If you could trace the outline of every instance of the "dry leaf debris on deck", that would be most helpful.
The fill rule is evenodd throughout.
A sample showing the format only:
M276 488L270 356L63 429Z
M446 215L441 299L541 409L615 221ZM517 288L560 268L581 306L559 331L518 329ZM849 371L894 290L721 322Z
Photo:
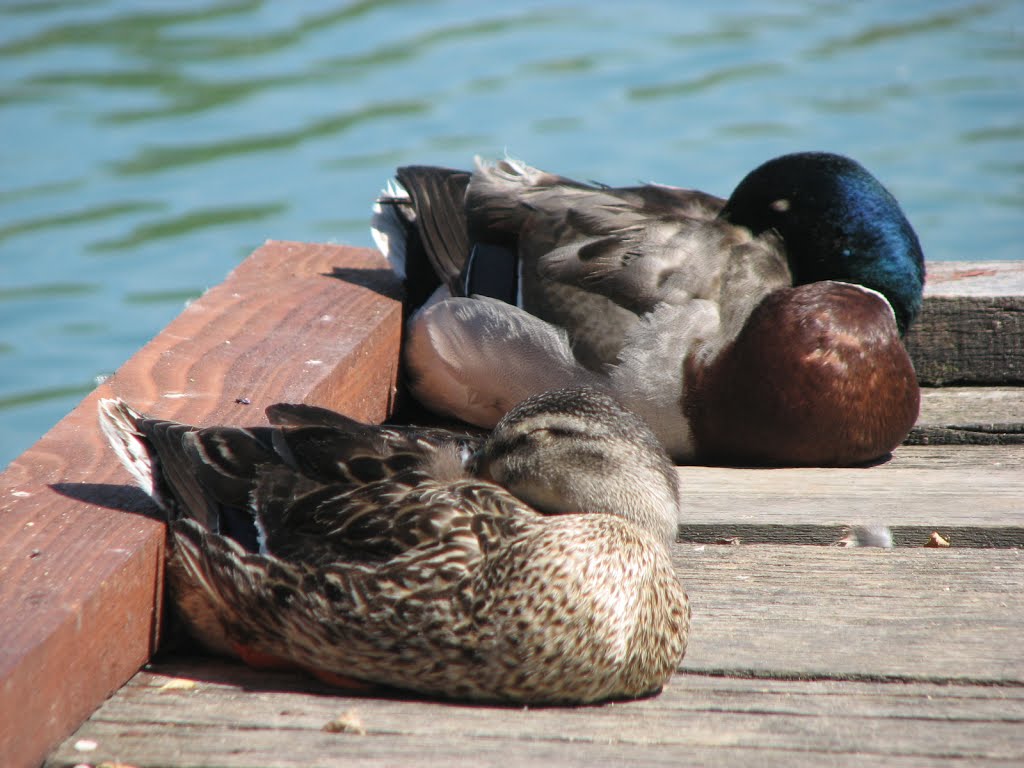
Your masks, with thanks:
M327 722L321 730L332 733L347 733L357 735L365 735L366 731L363 725L361 718L356 710L352 709L346 711L334 719Z
M197 685L196 681L188 678L170 678L158 688L159 692L170 691L185 691L195 689Z

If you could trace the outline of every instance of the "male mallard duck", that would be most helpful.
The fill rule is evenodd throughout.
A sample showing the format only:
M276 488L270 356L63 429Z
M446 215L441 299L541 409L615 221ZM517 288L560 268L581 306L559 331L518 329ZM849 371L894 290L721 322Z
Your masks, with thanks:
M430 409L489 427L518 400L548 388L584 384L606 389L645 418L675 460L788 465L850 465L876 460L898 446L916 421L920 397L914 371L901 339L921 307L925 265L918 239L895 199L867 170L849 158L823 153L800 153L772 159L746 176L727 201L701 192L654 185L620 188L584 184L507 160L466 172L420 166L403 168L375 208L375 238L406 280L411 303L424 305L410 319L404 354L413 394Z
M100 401L100 424L123 464L172 519L167 572L171 596L194 635L210 649L255 662L284 661L335 682L339 678L470 700L535 704L580 703L643 696L660 690L685 652L689 621L688 600L673 571L667 549L678 524L677 476L668 458L644 423L601 392L567 389L533 397L512 409L486 439L440 431L366 426L321 409L282 405L267 409L274 426L197 428L141 416L119 400Z

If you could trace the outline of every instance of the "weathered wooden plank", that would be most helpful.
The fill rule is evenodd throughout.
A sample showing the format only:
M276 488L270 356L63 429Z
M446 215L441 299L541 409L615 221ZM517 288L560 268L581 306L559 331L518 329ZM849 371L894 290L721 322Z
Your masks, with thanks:
M111 701L46 763L51 767L73 765L84 757L98 761L116 756L134 766L304 766L337 765L339 760L359 765L584 765L613 764L674 765L820 765L824 764L949 765L967 758L973 762L1020 759L1024 752L1024 704L1020 690L970 686L902 685L822 681L803 683L739 680L693 675L677 676L660 698L588 709L501 709L390 700L334 698L303 693L241 694L229 670L213 670L223 683L200 682L192 692L132 695L132 688L160 684L167 678L143 672ZM324 733L323 725L349 709L357 714L366 735ZM95 740L99 747L88 757L73 749L75 739Z
M972 384L1024 384L1024 261L1008 262L928 262L924 308L906 340L920 381L927 385Z
M345 410L359 418L380 420L388 414L395 387L401 313L395 282L378 254L369 250L270 242L241 264L225 282L202 296L0 476L0 724L0 751L7 765L36 765L51 747L139 668L150 655L159 617L164 527L139 515L115 512L151 508L109 451L96 425L97 398L118 395L150 414L197 423L259 423L264 405L281 400L312 402Z
M908 445L1015 445L1024 444L1024 387L952 387L948 388L926 388L922 390L921 410L917 423L904 443Z
M688 671L746 676L867 680L893 679L1024 686L1024 552L1016 549L876 549L793 546L724 546L681 544L674 549L674 562L693 603L692 638L683 667Z
M1024 296L1024 262L1017 260L1001 261L928 261L926 267L927 273L926 277L925 294L926 299L955 296L966 297L1014 297Z
M905 681L897 688L885 681L790 680L755 677L730 677L687 670L684 666L659 696L635 702L617 702L601 706L529 708L490 707L401 696L349 696L300 673L269 673L216 657L183 655L164 657L142 669L115 697L98 710L92 720L113 723L163 722L167 724L248 727L323 727L322 715L333 720L343 705L366 709L385 719L398 718L387 731L410 734L438 732L486 734L482 730L523 711L554 714L555 725L588 727L619 718L622 709L698 711L709 698L721 708L743 713L762 709L744 698L749 694L762 694L769 698L786 697L763 709L789 714L835 715L839 706L850 716L915 717L927 706L931 717L953 720L966 715L975 720L1024 719L1024 687ZM436 714L448 710L458 711L462 723L430 723ZM505 734L516 738L554 734L532 727L519 731L503 728ZM284 701L309 695L313 698L298 709L280 706ZM382 726L382 722L364 721L366 729ZM233 706L216 706L216 702L231 702Z
M1024 424L1024 387L978 387L949 387L923 388L918 425L944 426L977 423L1004 424Z
M92 753L102 756L121 754L121 761L100 764L138 768L252 768L271 765L280 768L329 768L340 765L439 768L455 766L558 766L588 768L597 765L636 765L681 768L688 766L750 766L816 768L823 766L892 766L896 768L928 768L934 766L1011 766L1021 759L1015 740L1016 723L937 722L926 718L905 722L883 718L809 717L803 716L729 715L713 710L672 717L677 735L666 743L620 737L622 723L604 723L600 732L584 737L569 735L516 739L501 734L499 727L489 729L494 735L407 735L377 728L362 736L324 733L318 730L290 729L284 733L273 729L172 726L146 723L129 730L115 724L95 724L86 732L102 744L117 743L120 753L105 748ZM71 768L89 757L65 748L45 765L49 768ZM799 734L811 728L810 746L783 747L780 742L800 743ZM450 708L434 714L434 725L456 717ZM631 731L643 725L647 712L636 712L629 723ZM518 719L533 720L537 715L532 711L519 714Z
M938 531L959 546L1024 547L1024 446L905 446L896 450L888 463L866 468L780 468L678 467L684 511L679 533L686 540L712 543L732 536L747 542L827 544L841 540L850 525L885 525L891 528L896 546L923 546L932 531Z
M80 738L98 742L90 761L117 757L133 765L328 765L339 757L368 764L589 764L604 760L703 765L943 764L1024 760L1024 653L1018 641L1024 622L1021 556L1014 552L893 552L795 547L678 547L675 560L695 606L691 645L682 669L661 696L645 701L566 709L510 709L388 698L330 696L331 691L305 677L267 674L212 660L171 659L136 677L51 756L48 766L72 765L84 757L73 746ZM352 709L366 735L324 733L325 723ZM199 680L192 690L165 690L165 675Z

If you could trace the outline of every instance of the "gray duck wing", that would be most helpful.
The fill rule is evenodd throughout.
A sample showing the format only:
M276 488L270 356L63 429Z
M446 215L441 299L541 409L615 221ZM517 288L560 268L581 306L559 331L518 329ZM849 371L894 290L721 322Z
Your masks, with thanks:
M641 218L631 211L603 206L571 217L586 220L585 225L576 226L576 236L555 247L534 251L529 260L537 286L555 283L600 295L637 314L645 314L661 303L682 305L693 299L717 299L723 274L727 267L733 247L748 239L742 231L726 224L679 217Z
M715 298L731 244L744 238L742 232L716 218L724 203L723 199L697 191L657 185L616 188L584 184L507 160L489 166L479 165L471 180L466 203L469 228L495 237L515 238L520 259L522 305L528 312L567 329L577 358L591 369L614 361L627 335L637 324L639 317L663 302L682 303L693 298Z

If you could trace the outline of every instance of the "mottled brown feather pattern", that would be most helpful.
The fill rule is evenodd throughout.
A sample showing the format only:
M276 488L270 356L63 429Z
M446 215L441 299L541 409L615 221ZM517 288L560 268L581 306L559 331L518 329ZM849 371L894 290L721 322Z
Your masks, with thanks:
M303 425L303 417L287 418L293 426L248 430L225 428L197 431L143 418L122 403L104 400L100 410L104 429L143 487L153 486L146 474L177 466L167 477L187 477L196 462L221 468L204 476L216 486L248 483L247 511L255 522L257 536L232 538L192 516L188 495L164 488L172 518L167 577L171 597L194 635L210 649L248 659L276 659L317 673L436 695L482 701L539 704L583 703L648 695L663 687L685 653L689 624L689 603L669 561L665 526L674 530L678 512L676 480L664 452L643 424L600 392L581 390L541 394L513 410L483 446L480 462L501 476L503 462L521 462L516 485L544 498L558 495L538 489L548 483L567 489L581 513L545 515L488 478L472 476L478 464L470 456L461 473L452 473L452 456L466 446L436 430L426 437L401 429L352 426L354 448L331 461L327 445L338 447L347 424L327 427L318 415L305 413L324 429L343 430L329 439ZM348 471L345 463L373 455L386 465L399 454L408 457L405 467L372 473ZM199 507L204 518L237 514L216 488L207 488L209 498ZM304 429L316 446L301 463L318 471L311 476L298 468ZM545 459L533 478L520 472L531 453ZM586 482L566 482L566 476L598 471L603 475ZM262 460L245 469L238 458L263 450ZM157 446L146 441L152 433L180 435ZM546 435L540 443L517 439L517 432ZM592 464L600 445L612 460ZM574 506L559 501L551 513ZM435 475L438 454L446 471Z
M210 536L191 523L175 526L181 567L171 575L171 589L201 592L206 605L194 594L186 597L197 623L209 627L220 616L226 641L295 661L300 665L395 687L474 700L561 703L638 696L658 691L678 664L684 650L688 619L685 597L663 549L649 536L615 517L598 515L543 518L520 506L516 525L484 524L493 541L484 548L464 516L438 541L408 550L382 568L340 563L318 569L240 553L225 539ZM268 608L277 620L266 622Z

